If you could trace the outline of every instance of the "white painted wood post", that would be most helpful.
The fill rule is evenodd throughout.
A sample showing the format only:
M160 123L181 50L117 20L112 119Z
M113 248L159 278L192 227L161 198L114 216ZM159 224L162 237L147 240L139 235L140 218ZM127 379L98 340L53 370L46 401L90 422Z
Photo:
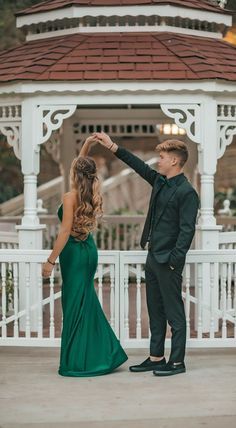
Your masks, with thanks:
M201 143L198 147L199 158L198 163L199 170L201 177L201 186L200 199L201 203L200 212L196 233L196 249L213 250L219 249L219 233L222 227L216 225L216 219L214 215L214 175L216 171L217 163L217 143L218 139L217 130L217 106L216 101L209 97L201 106L201 120L200 125L201 139ZM211 297L210 264L203 265L202 280L202 298L206 306L211 307L211 299L214 299L214 306L217 307L219 295L219 288L216 282L214 288L214 297ZM203 308L202 321L202 332L209 332L211 328L211 315L209 310ZM218 318L215 314L215 330L218 331ZM215 275L215 281L218 281L218 275ZM196 317L194 322L197 322Z
M37 150L37 141L40 125L37 119L36 107L31 99L22 101L22 138L21 149L22 155L21 162L22 172L24 175L24 216L23 214L21 225L15 226L19 234L19 249L42 249L42 233L46 226L41 224L37 215L37 175L39 172L39 150ZM28 297L30 307L38 301L37 283L38 285L36 265L35 270L33 265L30 275L29 293ZM25 309L26 295L26 282L25 273L22 265L20 263L19 270L19 309ZM37 324L38 316L37 311L29 312L31 331L37 331ZM24 317L20 319L20 330L25 331L26 327L26 321Z

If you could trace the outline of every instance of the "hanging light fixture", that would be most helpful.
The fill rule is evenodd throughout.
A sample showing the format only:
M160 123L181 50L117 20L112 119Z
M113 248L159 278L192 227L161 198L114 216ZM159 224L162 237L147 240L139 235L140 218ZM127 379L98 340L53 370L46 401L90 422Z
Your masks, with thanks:
M164 124L160 124L156 125L157 130L160 134L165 135L186 135L186 131L182 128L179 128L176 124L166 123Z

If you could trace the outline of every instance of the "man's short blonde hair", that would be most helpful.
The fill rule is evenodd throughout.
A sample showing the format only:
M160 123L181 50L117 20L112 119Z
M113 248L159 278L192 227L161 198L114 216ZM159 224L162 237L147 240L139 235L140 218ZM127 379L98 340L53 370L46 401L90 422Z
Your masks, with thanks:
M187 145L183 142L182 141L173 139L174 140L167 140L157 145L156 149L158 153L163 152L172 152L178 156L180 160L180 166L183 167L186 162L188 158L188 152Z

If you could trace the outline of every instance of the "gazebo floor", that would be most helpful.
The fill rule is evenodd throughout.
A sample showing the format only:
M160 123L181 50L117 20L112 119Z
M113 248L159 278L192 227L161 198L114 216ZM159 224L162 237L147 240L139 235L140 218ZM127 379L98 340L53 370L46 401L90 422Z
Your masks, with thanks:
M147 354L148 350L129 350L129 359L123 366L111 374L90 378L74 378L62 377L57 374L59 355L59 348L40 348L2 347L0 355L0 363L1 371L0 378L1 390L0 413L0 428L51 428L55 427L72 428L165 428L194 428L202 426L216 428L232 428L236 426L236 411L235 402L236 388L235 349L202 349L188 350L186 358L187 373L169 378L156 378L152 373L136 374L128 372L128 365L143 361Z

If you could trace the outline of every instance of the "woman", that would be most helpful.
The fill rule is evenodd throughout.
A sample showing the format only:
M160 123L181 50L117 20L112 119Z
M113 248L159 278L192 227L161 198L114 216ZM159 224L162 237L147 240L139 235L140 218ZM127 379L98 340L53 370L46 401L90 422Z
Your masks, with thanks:
M96 141L94 137L89 137L85 142L79 156L73 160L70 172L70 179L71 191L63 195L63 202L58 209L58 216L61 222L61 228L51 253L43 267L43 277L49 277L58 256L62 275L62 298L63 324L61 344L60 364L58 373L63 376L77 377L102 375L110 372L125 362L128 358L110 326L100 305L94 286L94 276L96 271L98 258L96 245L90 232L96 228L98 217L102 215L102 200L99 189L99 181L97 175L96 164L92 158L87 157L90 144Z

